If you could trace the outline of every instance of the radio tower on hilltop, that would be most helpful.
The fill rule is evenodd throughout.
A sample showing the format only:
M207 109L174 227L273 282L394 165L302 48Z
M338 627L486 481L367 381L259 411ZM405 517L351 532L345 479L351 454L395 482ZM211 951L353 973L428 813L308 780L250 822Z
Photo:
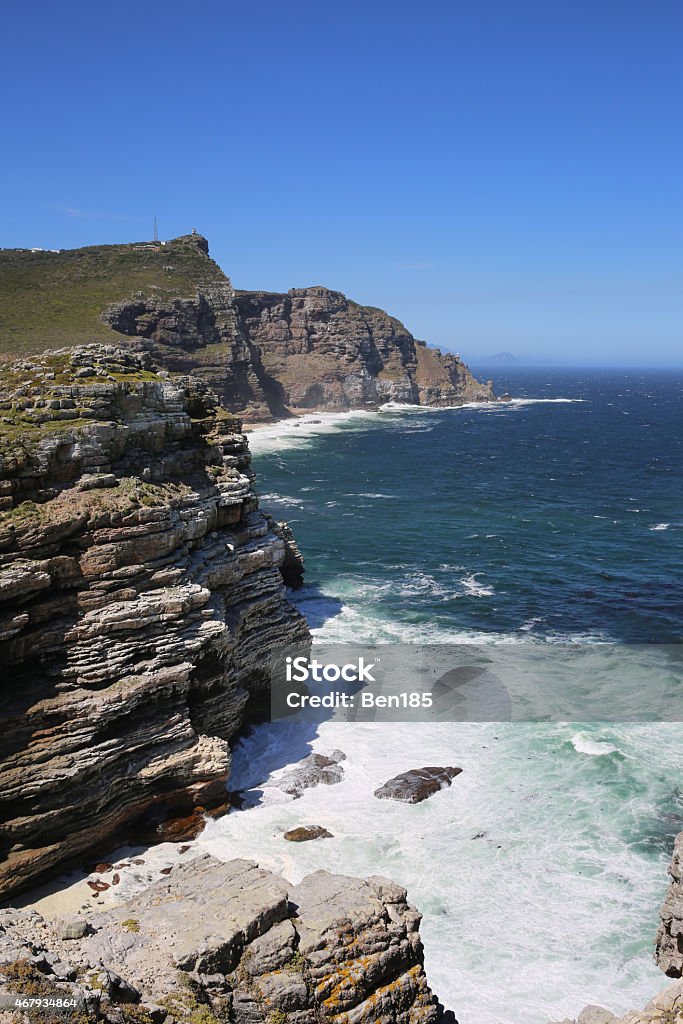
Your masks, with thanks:
M159 240L158 231L157 220L156 216L154 216L153 241L158 242Z

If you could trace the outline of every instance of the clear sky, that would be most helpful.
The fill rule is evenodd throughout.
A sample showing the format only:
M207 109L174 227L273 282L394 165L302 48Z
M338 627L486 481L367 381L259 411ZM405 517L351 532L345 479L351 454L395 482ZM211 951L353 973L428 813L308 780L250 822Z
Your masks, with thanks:
M678 0L319 0L147 0L88 3L26 0L3 7L0 48L3 154L0 163L0 245L57 248L151 237L155 213L162 239L197 229L208 236L213 254L238 287L278 290L320 282L399 316L417 336L460 351L471 361L504 350L541 360L683 363L683 201L683 121L682 84L683 4Z

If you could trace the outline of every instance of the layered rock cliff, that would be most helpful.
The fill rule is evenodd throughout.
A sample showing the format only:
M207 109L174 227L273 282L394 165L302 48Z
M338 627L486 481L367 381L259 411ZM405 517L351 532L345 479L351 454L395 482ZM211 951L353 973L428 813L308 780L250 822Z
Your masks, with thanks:
M56 924L21 910L0 911L0 992L26 991L29 984L46 995L78 998L85 1020L99 1019L116 1024L161 1024L166 1021L218 1024L229 1021L235 1024L321 1024L326 1021L338 1024L434 1024L453 1015L443 1013L426 980L419 930L420 915L407 902L405 889L379 876L363 880L318 871L295 886L248 861L219 862L207 856L178 867L143 893L108 912L91 912Z
M0 747L0 894L23 888L49 870L127 834L178 836L197 827L203 810L225 804L230 739L241 726L250 697L262 695L269 683L268 652L308 640L307 624L287 601L281 572L290 542L258 508L247 445L238 421L217 407L216 398L202 380L155 372L148 359L120 349L93 346L59 351L4 367L0 387L0 657L3 667L3 715Z
M401 323L378 308L359 305L338 292L322 287L291 289L287 294L235 291L228 277L209 256L207 239L194 233L163 243L93 247L56 253L0 249L0 354L36 352L81 340L127 344L150 353L156 364L174 372L197 375L215 390L224 408L254 422L287 416L303 411L375 408L386 401L441 406L494 399L491 382L478 383L458 357L418 342Z
M491 401L494 397L490 382L483 384L475 380L459 357L441 352L415 340L401 322L377 308L359 305L338 292L322 287L292 289L286 294L259 292L236 292L236 303L245 337L259 353L264 371L279 384L281 405L291 410L372 407L391 401L412 404L446 406L473 401Z

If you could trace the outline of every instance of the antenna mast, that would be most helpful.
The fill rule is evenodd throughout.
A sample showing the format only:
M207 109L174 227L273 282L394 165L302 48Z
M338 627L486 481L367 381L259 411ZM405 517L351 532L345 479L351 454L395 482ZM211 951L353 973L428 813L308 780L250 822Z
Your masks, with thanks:
M156 243L159 239L158 234L157 219L155 215L154 218L154 229L153 238Z

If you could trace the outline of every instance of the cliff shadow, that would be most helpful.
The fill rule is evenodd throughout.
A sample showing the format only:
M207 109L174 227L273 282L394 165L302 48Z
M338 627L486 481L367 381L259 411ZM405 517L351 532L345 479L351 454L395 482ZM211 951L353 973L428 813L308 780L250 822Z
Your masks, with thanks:
M338 598L323 592L320 587L314 584L304 584L298 591L288 592L288 597L291 602L306 619L311 630L320 629L325 623L339 615L343 610L343 602Z

